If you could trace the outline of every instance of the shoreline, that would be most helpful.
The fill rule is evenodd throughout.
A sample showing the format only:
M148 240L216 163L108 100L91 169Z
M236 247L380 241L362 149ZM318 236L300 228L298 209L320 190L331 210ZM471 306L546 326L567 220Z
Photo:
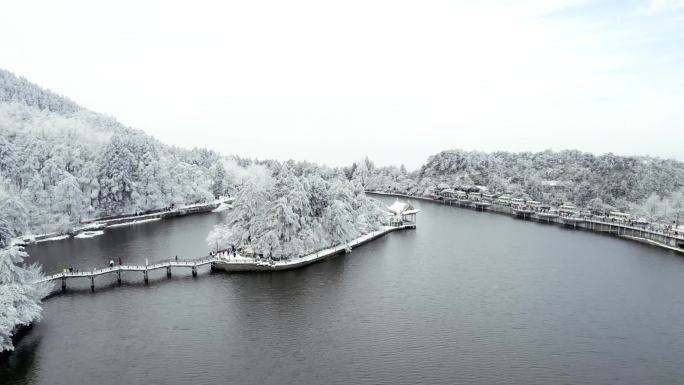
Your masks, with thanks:
M17 343L22 339L32 330L34 325L36 321L26 325L18 325L12 333L11 339L13 344L16 348ZM8 361L14 352L14 350L5 350L0 352L0 363Z
M234 200L232 198L221 200L217 200L210 203L183 206L169 211L161 211L149 214L141 215L130 214L113 218L97 219L81 223L75 226L71 230L64 232L57 232L41 234L27 234L17 237L15 241L20 241L33 244L53 241L57 241L72 238L79 238L78 235L89 232L101 231L108 228L114 228L142 224L165 219L197 214L212 213L222 204L229 204ZM91 237L81 237L86 239Z
M121 281L121 272L143 272L145 284L148 282L148 272L157 270L166 269L167 277L171 278L171 268L191 268L193 277L198 275L197 267L211 265L212 270L237 271L264 271L287 270L304 266L351 250L394 231L417 228L415 224L407 224L399 226L384 226L380 229L363 235L354 239L348 243L340 244L306 255L290 259L277 261L268 261L251 257L246 257L238 254L231 257L227 250L223 250L216 254L210 254L199 259L183 260L174 260L170 259L147 265L136 264L130 265L118 265L94 269L86 269L82 271L56 272L45 276L35 281L35 283L62 281L62 291L66 291L66 279L91 279L91 290L94 290L94 278L103 275L116 274L119 281Z
M234 257L224 257L219 261L212 264L215 269L227 272L249 272L280 271L300 268L335 256L344 253L348 250L347 246L352 250L394 231L410 229L415 229L416 225L405 225L401 226L385 226L381 229L361 236L353 240L347 244L341 244L331 247L300 257L287 260L270 263L240 256Z
M580 230L584 230L601 234L617 236L618 238L632 241L657 247L684 255L684 248L676 245L684 245L684 239L644 229L628 226L623 224L564 217L546 218L526 216L519 216L511 207L492 204L485 209L478 208L473 206L471 201L464 203L455 202L449 203L422 196L413 196L404 194L370 191L366 191L367 194L415 199L429 202L439 205L450 206L484 212L514 216L514 218L542 223L559 225L565 228ZM645 238L644 235L647 235L658 239ZM669 239L675 245L666 243Z

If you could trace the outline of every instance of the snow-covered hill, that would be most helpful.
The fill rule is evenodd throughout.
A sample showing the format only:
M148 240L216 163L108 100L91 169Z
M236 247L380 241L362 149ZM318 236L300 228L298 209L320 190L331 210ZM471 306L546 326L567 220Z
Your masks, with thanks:
M62 230L78 220L103 215L137 212L169 206L174 203L186 203L212 199L226 192L231 182L223 164L228 161L214 152L202 149L186 150L165 145L140 131L125 126L114 119L83 108L72 101L40 87L7 71L0 70L0 202L6 209L4 215L19 232L46 232Z
M428 194L447 188L473 189L483 187L493 194L509 193L521 198L528 198L556 205L568 201L580 206L608 211L617 210L625 211L654 220L671 222L677 218L684 219L684 163L673 159L663 159L647 156L621 156L612 154L596 155L574 150L512 153L508 152L485 153L477 151L447 150L429 157L427 161L420 169L413 172L394 166L378 168L367 160L357 163L346 171L363 179L366 189L414 194Z

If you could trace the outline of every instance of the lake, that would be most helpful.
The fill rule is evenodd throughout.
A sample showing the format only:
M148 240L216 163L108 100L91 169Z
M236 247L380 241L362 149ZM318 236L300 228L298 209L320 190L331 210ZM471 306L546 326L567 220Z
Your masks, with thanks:
M194 279L188 271L174 270L174 278L167 279L163 270L150 275L150 285L143 285L142 273L124 273L124 283L120 288L113 277L96 279L96 293L90 293L90 280L70 281L68 292L45 300L43 317L18 344L9 360L0 364L0 384L318 384L684 384L684 259L679 255L653 247L606 236L517 220L506 216L415 201L420 210L417 230L395 232L346 254L295 271L239 274L211 273L207 267ZM43 243L29 247L32 261L39 261L49 273L67 266L83 269L103 266L121 256L125 263L205 256L211 247L204 241L209 230L223 219L224 213L197 215L108 230L103 236Z

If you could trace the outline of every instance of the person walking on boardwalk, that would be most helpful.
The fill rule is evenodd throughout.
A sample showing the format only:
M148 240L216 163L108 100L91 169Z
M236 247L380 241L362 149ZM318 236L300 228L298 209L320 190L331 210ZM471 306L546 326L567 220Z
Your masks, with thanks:
M176 262L178 261L178 257L176 254L175 258Z
M120 257L118 257L118 262L121 267L122 264L122 258Z

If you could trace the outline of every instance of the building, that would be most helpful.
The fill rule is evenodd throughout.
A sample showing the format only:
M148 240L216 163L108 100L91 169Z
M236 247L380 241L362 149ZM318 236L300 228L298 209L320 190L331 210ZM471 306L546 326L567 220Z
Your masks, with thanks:
M474 201L480 201L482 198L482 194L478 192L469 192L468 195L469 200Z
M521 208L525 206L525 200L521 198L511 198L510 201L511 207L517 208Z
M609 219L614 222L621 222L625 223L630 221L631 219L631 215L626 213L618 212L609 212Z
M446 189L442 191L442 197L445 199L443 200L455 199L456 197L456 192L452 189Z
M482 195L482 199L490 203L494 201L494 196L493 194L483 193Z
M510 204L510 196L506 195L502 195L497 198L496 203L500 205L509 206Z
M390 219L390 225L393 226L412 225L416 225L417 214L420 210L417 209L410 204L405 202L401 202L397 199L392 205L388 207Z
M573 203L566 202L558 208L558 212L562 215L567 216L571 216L576 215L578 211L577 207L572 204Z

